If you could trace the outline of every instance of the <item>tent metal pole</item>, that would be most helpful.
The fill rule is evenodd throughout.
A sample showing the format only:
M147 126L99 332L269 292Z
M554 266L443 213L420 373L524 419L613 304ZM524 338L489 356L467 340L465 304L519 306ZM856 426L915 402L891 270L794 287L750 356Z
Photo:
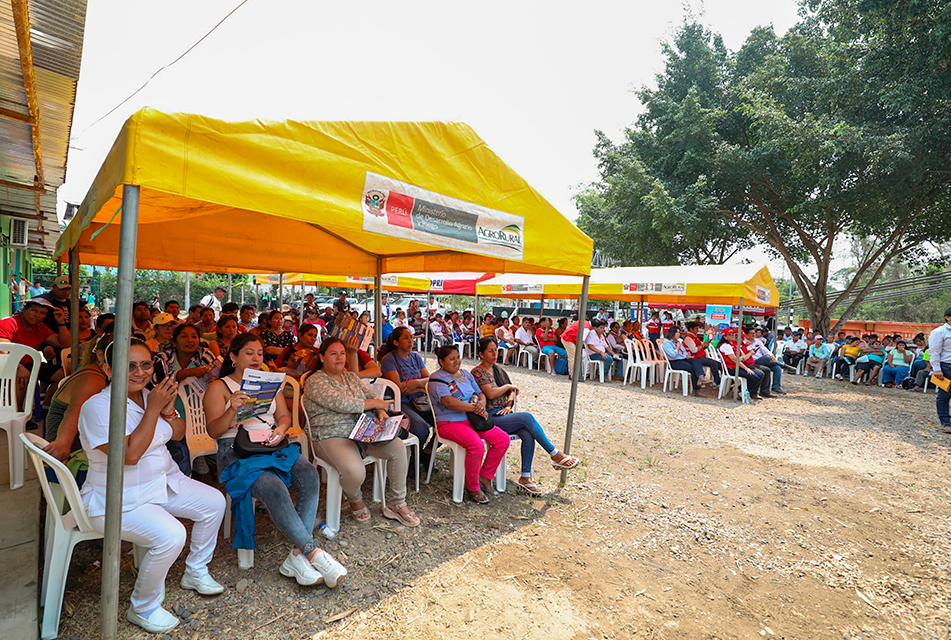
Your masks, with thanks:
M68 251L69 261L69 276L72 292L70 303L70 312L69 321L70 327L71 371L76 371L79 367L79 332L78 321L80 292L79 271L79 251L77 246Z
M540 299L539 315L538 318L540 322L543 316L544 303L545 299L544 295L543 294Z
M739 374L740 370L739 364L740 354L740 346L742 342L743 324L744 299L741 296L739 308L738 331L736 335L735 358L734 391L734 401L738 400L740 383L739 382L740 376Z
M190 285L191 273L186 271L185 276L185 295L184 306L186 310L191 306L190 299Z
M377 262L375 279L374 298L374 341L375 351L374 356L378 359L381 345L382 326L383 322L382 317L382 291L381 287L382 273L382 257L377 255Z
M576 352L572 377L565 438L563 453L568 456L570 452L573 425L577 396L578 385L582 375L583 369L584 325L586 318L588 296L589 276L585 275L583 279L582 290L579 303L578 329L576 339ZM567 470L562 470L559 484L563 486L567 481Z
M426 349L427 345L431 345L431 336L430 338L431 323L434 319L434 313L431 308L432 304L432 281L430 278L430 284L427 295L426 333L426 337L424 345L424 349Z
M230 272L228 275L228 302L231 302L233 299L233 280L232 275Z
M282 310L283 306L284 290L283 291L284 281L284 276L283 272L279 274L279 282L278 305L278 311Z
M100 636L103 640L113 640L117 637L121 522L122 518L124 458L129 375L115 375L111 383L111 399L109 419L109 453L107 459L106 495L103 552ZM129 358L132 327L133 286L137 236L139 189L138 185L123 185L123 195L117 279L115 325L112 359L117 371L124 373Z

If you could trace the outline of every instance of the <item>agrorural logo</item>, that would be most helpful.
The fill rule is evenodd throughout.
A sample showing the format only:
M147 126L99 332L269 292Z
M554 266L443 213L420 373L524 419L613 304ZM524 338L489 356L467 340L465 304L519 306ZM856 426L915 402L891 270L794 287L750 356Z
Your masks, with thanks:
M523 244L522 235L522 231L518 225L512 224L500 229L491 229L481 226L478 227L478 239L487 243L521 249Z

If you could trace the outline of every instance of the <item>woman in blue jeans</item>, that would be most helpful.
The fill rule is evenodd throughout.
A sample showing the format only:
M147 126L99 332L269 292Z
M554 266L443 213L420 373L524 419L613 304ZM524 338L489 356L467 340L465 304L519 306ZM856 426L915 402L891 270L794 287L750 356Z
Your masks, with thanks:
M291 416L281 394L272 401L264 414L237 422L238 412L252 399L240 388L245 369L259 370L264 360L264 347L258 336L246 333L235 338L224 356L220 377L208 387L203 399L207 432L217 443L219 468L228 493L232 496L236 535L233 546L242 549L253 548L254 509L247 494L263 503L275 525L294 545L279 570L282 575L293 578L301 585L312 585L322 580L327 587L332 588L347 574L347 570L328 553L320 548L313 537L319 501L320 477L315 467L293 446L269 455L257 455L240 459L232 446L240 426L248 430L267 430L271 433L265 444L276 447L283 441L291 424ZM296 507L289 492L290 485L298 491Z
M570 470L580 466L580 460L561 452L552 444L535 418L528 412L513 412L518 389L512 385L506 372L496 363L498 355L498 341L492 337L484 337L477 342L477 354L482 360L471 372L486 398L486 406L488 414L493 417L494 424L510 435L518 436L521 441L521 476L517 484L518 488L532 495L540 495L542 491L532 478L532 466L536 441L551 458L553 467L559 470Z

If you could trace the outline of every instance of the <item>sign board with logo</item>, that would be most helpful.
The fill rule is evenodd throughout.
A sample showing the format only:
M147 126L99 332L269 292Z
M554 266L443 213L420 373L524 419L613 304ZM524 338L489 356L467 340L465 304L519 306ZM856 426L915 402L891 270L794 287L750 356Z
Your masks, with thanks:
M756 290L756 298L757 302L767 305L770 304L771 292L769 289L762 287L757 285Z
M444 287L444 279L430 279L432 292L442 291Z
M686 283L625 283L622 288L624 293L649 295L651 294L674 295L686 295Z
M733 307L729 305L706 305L706 322L711 325L717 327L720 331L730 326L732 315Z
M509 293L544 293L544 286L540 284L506 284L502 287L504 292Z
M363 230L404 239L461 250L468 252L514 260L522 260L524 243L524 218L434 192L367 171L362 198Z

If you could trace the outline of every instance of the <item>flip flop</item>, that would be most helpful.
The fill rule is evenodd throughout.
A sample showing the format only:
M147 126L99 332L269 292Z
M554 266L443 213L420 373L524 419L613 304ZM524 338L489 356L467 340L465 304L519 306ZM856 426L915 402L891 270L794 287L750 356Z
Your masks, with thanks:
M552 461L552 465L554 469L559 470L570 470L575 468L580 465L580 460L572 456L567 456L567 457L558 462Z
M363 508L356 510L351 509L351 514L354 519L358 524L362 524L368 522L371 518L369 507L365 505Z
M524 483L518 482L516 485L517 489L526 493L530 495L542 495L543 493L541 489L533 482L528 483Z

